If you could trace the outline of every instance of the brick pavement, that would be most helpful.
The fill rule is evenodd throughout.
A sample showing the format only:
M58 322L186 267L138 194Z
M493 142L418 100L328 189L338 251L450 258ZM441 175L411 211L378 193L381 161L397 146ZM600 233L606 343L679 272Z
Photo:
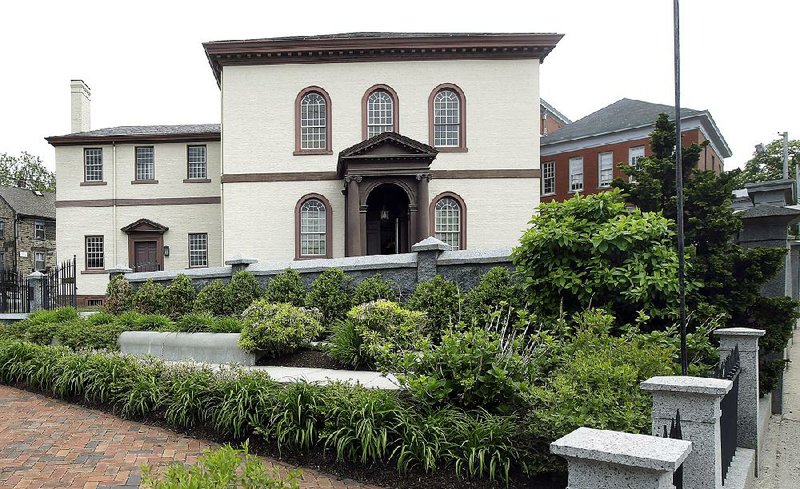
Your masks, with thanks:
M132 488L139 487L141 464L148 464L158 470L176 462L193 464L204 449L218 446L210 442L181 435L168 430L122 419L112 415L5 386L0 386L0 488ZM300 485L302 489L333 488L366 488L371 487L348 480L341 480L310 469L303 469L303 479ZM288 466L268 458L263 458L267 464L283 468Z

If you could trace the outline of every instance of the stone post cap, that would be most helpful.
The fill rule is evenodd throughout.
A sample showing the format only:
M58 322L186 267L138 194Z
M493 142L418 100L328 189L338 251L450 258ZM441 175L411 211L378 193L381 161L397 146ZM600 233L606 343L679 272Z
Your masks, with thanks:
M39 271L35 271L25 277L28 280L38 280L42 279L45 275Z
M760 337L766 334L766 330L738 327L733 328L724 328L715 330L712 334L719 336L744 337Z
M248 265L258 263L257 258L245 257L240 254L238 254L225 261L225 265L231 265L229 266L240 265Z
M672 439L639 434L634 434L582 427L550 444L551 453L562 456L665 472L674 472L684 461L692 450L692 441Z
M641 389L652 392L668 392L683 393L702 394L721 397L728 393L732 388L733 382L729 380L688 376L655 376L641 383Z
M133 271L132 269L123 264L118 264L115 266L107 270L110 274L123 274L132 273Z
M429 236L423 240L411 246L411 252L432 251L448 251L452 248L450 246L438 239L432 236Z

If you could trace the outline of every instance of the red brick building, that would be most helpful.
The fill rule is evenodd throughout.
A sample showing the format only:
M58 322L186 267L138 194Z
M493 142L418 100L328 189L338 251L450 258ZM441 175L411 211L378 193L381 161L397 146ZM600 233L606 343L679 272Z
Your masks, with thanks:
M541 137L541 146L542 202L567 199L576 193L591 194L609 189L612 179L625 176L617 164L621 163L634 164L639 158L651 155L649 136L660 113L673 113L673 107L628 99L622 99L581 119L561 126L551 123ZM698 168L719 173L723 170L724 158L731 157L731 151L709 112L683 108L682 113L682 142L684 146L696 143L709 142L700 156Z

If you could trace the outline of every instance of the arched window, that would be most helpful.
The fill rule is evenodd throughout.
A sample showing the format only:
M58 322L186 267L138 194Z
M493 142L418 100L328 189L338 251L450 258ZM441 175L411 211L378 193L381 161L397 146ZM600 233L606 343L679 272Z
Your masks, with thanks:
M296 258L330 258L332 249L331 236L331 211L330 204L322 195L310 194L299 200L296 209Z
M398 132L397 100L397 96L394 90L390 87L386 85L375 85L366 91L363 101L363 119L364 127L362 137L366 139L382 133L391 131Z
M446 151L465 151L465 118L464 95L457 86L450 84L438 86L433 92L429 101L431 141L432 145L438 149Z
M331 114L330 99L325 91L318 87L309 87L300 92L297 98L296 109L297 126L296 131L296 154L310 154L331 153L331 131L330 122Z
M462 199L456 194L450 192L446 192L436 197L433 202L432 212L433 232L434 236L438 239L449 245L453 250L466 249L466 208Z

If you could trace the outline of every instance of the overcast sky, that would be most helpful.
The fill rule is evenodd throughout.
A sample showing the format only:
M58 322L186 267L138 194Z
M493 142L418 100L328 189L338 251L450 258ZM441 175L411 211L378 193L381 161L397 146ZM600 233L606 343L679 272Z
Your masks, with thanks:
M672 0L438 1L367 2L345 1L156 1L5 1L0 2L0 95L0 153L26 150L41 156L49 167L54 168L54 151L42 138L69 132L69 79L82 77L92 88L92 128L128 125L219 122L219 92L201 46L202 41L358 31L509 32L559 32L566 36L542 64L541 95L573 121L624 97L669 104L673 103L672 50ZM797 88L797 20L800 16L800 2L788 0L682 0L682 106L710 111L735 154L726 161L726 168L738 167L751 156L755 144L777 138L776 132L788 130L792 139L800 139L800 99Z

